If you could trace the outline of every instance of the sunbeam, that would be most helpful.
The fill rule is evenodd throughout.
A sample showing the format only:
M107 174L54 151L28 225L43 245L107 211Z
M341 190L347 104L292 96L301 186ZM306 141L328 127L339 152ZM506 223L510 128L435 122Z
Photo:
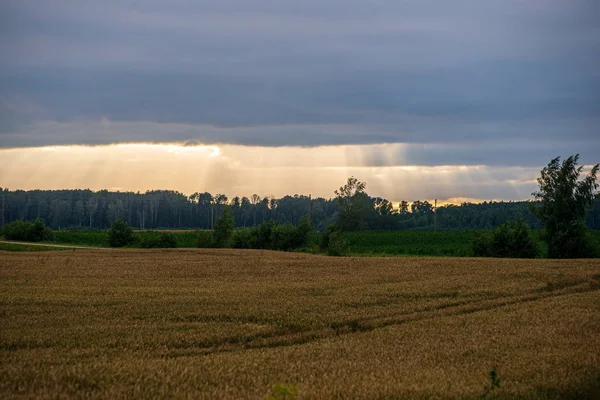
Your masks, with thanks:
M223 144L219 145L200 145L136 143L101 146L57 146L0 150L0 182L2 186L14 189L47 189L80 188L143 191L155 189L173 189L189 194L199 191L217 192L243 196L258 193L278 196L297 193L331 198L334 190L344 183L348 176L354 176L368 183L367 190L372 196L384 197L395 203L402 200L433 199L448 202L452 199L468 199L475 202L490 199L525 200L535 187L536 168L523 168L470 165L444 165L438 166L404 165L405 144L304 147L266 147Z

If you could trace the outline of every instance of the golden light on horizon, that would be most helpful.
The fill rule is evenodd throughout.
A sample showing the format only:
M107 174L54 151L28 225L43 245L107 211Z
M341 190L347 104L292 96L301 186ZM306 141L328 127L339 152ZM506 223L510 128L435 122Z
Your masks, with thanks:
M180 143L121 143L101 146L53 146L26 148L0 149L0 186L15 189L58 189L89 188L95 190L107 189L142 192L157 189L177 190L186 194L197 192L225 193L229 196L247 196L254 194L280 196L298 194L310 194L328 198L333 197L333 191L343 185L350 175L367 182L367 191L370 195L386 198L393 202L432 199L438 198L441 202L461 198L476 202L500 197L486 192L487 181L493 179L488 167L477 165L457 165L423 166L402 164L403 144L381 145L351 145L311 147L268 147L233 145L229 144L187 145ZM526 199L531 190L521 187L535 181L534 171L522 170L510 170L504 185L514 192L513 197L523 194Z

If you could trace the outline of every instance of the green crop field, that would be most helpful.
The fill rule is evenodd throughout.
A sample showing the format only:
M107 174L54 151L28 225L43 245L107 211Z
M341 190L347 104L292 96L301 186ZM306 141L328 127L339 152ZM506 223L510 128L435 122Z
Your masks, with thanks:
M477 233L490 233L490 231L465 231L458 230L437 232L427 231L372 231L346 232L341 236L347 241L351 254L356 255L402 255L425 256L444 256L459 257L472 256L472 238ZM543 231L533 231L533 235L537 243L538 251L537 257L546 257L547 247L542 239ZM600 231L588 231L589 236L600 246Z
M0 253L0 398L66 398L345 399L464 398L525 399L600 398L600 260L530 260L467 258L333 257L254 250L200 249L141 250L99 250Z
M99 247L108 247L108 231L102 230L74 230L72 231L54 231L54 243L59 244L68 244Z
M398 231L372 231L344 232L341 237L347 242L350 254L366 256L438 256L467 257L473 255L471 245L474 233L483 231L442 231L438 232L426 231ZM54 231L54 243L99 247L108 247L108 230L74 230L72 231ZM178 248L196 248L196 231L169 231L175 236ZM131 247L139 247L139 243L144 239L155 238L159 236L162 231L135 231L134 234L138 242ZM542 231L534 231L533 234L538 245L538 257L545 257L547 248L542 239ZM311 237L310 249L318 248L321 233L316 232ZM600 247L600 231L590 231L589 234Z
M441 232L419 231L362 231L360 232L345 232L342 237L348 242L351 253L365 255L371 254L378 255L417 255L440 256L471 256L471 243L474 231L449 231Z

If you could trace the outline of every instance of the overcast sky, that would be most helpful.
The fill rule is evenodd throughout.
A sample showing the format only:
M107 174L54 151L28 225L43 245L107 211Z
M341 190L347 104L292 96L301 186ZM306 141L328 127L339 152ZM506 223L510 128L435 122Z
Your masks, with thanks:
M540 168L555 156L580 153L585 164L600 162L600 2L577 0L437 0L219 0L130 0L4 0L0 2L0 148L20 148L16 154L25 155L29 147L81 144L175 142L188 145L209 144L245 145L254 148L360 145L362 167L385 169L406 166L483 166L501 171L511 168ZM313 168L328 167L325 153ZM480 197L504 197L485 191ZM0 187L9 174L0 172ZM504 198L513 199L517 194L506 192ZM395 144L383 151L379 144ZM7 171L6 156L0 167Z

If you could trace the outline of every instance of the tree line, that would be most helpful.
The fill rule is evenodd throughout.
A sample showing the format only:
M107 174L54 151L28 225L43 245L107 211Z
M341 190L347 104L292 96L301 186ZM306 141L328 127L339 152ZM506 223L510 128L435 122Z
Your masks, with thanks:
M123 220L136 229L212 229L227 205L231 209L235 227L252 227L271 220L281 224L297 225L303 216L309 215L311 225L318 230L323 230L332 223L339 220L344 230L431 230L435 227L440 230L493 229L508 221L521 219L532 229L542 229L542 224L531 210L531 202L505 202L463 203L459 205L443 205L434 210L434 205L427 201L402 202L395 208L389 200L378 197L370 197L355 178L350 178L345 186L334 192L337 197L329 199L298 195L290 195L279 198L255 195L229 198L225 194L195 193L189 196L173 190L156 190L143 193L82 190L12 190L0 188L0 192L4 198L4 222L9 223L16 220L33 221L40 217L45 224L55 230L72 229L108 229L116 220ZM600 198L586 211L585 222L589 229L600 229ZM355 192L344 193L344 188Z
M539 190L533 193L535 201L522 203L484 203L480 205L464 204L459 207L450 205L437 210L427 201L415 201L409 206L404 200L396 210L387 199L369 197L366 191L366 184L353 177L348 178L347 183L334 192L336 196L332 215L321 210L319 224L313 221L313 200L304 196L286 196L281 199L262 199L257 195L247 198L228 200L226 195L194 194L188 198L177 192L162 191L156 206L150 208L150 220L155 223L166 215L160 215L162 203L164 212L181 226L183 210L193 217L197 205L206 205L200 210L209 217L207 222L209 229L196 231L197 247L227 247L284 250L304 248L308 243L310 234L318 225L325 226L319 248L331 255L343 255L347 249L346 242L340 237L341 232L371 229L398 229L402 227L430 227L432 214L434 229L438 227L438 213L441 227L453 227L461 222L460 215L476 209L477 219L470 220L492 224L504 219L493 231L477 231L473 243L473 255L499 257L535 257L539 250L524 215L530 218L533 225L542 224L543 238L548 247L547 255L552 258L598 257L600 250L588 232L586 220L595 228L599 198L597 178L600 164L593 166L588 175L580 179L583 167L578 164L579 155L574 155L561 162L558 156L540 171ZM118 208L112 202L102 208L106 217L113 218L109 235L109 243L115 247L133 245L135 240L131 226L118 214L127 210L130 218L135 215L133 209L137 209L142 230L146 217L143 200L131 203L127 198L127 207L123 207L121 199L117 199ZM48 240L53 232L45 227L44 219L38 214L33 223L25 220L27 215L2 227L2 235L11 240ZM86 208L89 213L91 228L93 219L92 211L97 212L100 202L91 191L74 191L93 195L85 202L81 199L51 201L49 216L60 227L61 220L54 220L64 210L64 215L69 215L73 204L81 228ZM287 219L281 225L273 216L286 216L279 207L289 198L293 201L305 200L307 209L292 207ZM164 232L163 236L141 243L142 247L163 247L176 245L176 237ZM166 193L181 198L182 208L169 208ZM25 209L41 210L40 202L35 203L28 197ZM5 198L7 190L2 190L2 216L4 225ZM236 216L243 221L244 229L235 230ZM332 202L318 197L316 204ZM257 226L256 216L261 210L263 215ZM252 227L245 227L251 214ZM293 223L296 215L302 215L297 224ZM515 218L515 211L522 213ZM148 191L145 195L157 193ZM16 191L20 194L29 192Z

